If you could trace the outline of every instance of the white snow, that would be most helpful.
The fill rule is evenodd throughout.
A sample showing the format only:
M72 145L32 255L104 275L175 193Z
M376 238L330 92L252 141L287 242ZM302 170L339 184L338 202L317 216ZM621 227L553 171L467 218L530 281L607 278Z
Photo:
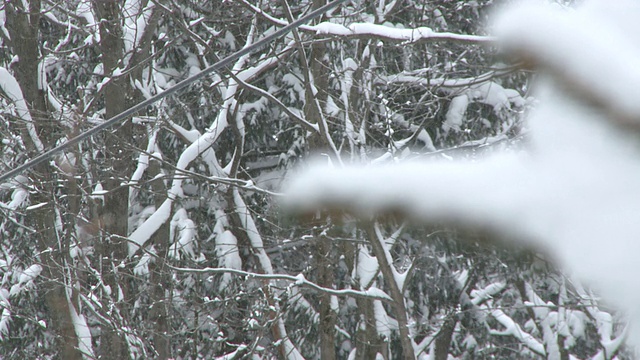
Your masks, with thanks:
M395 282L401 293L404 289L404 285L408 271L403 272L405 273L400 273L393 264L394 262L390 252L393 245L396 241L398 236L401 234L404 229L404 226L399 227L390 237L386 238L383 236L378 224L374 224L375 232L377 239L371 239L371 241L379 241L383 250L385 256L388 264L390 264L390 268Z
M291 102L295 101L299 99L304 99L304 86L300 78L292 73L284 74L281 80L285 84L292 87L293 92L290 95L290 100Z
M7 203L0 202L0 207L10 210L15 210L22 206L28 198L28 194L27 190L21 187L19 187L12 191L11 202ZM31 210L34 208L27 207L27 210Z
M94 188L94 189L90 195L92 199L96 200L100 200L104 203L104 196L107 192L103 187L101 183L97 183Z
M385 107L385 111L387 112L387 116L396 124L405 128L413 132L418 132L417 139L424 144L424 149L428 151L436 151L433 141L428 133L424 128L417 125L411 123L405 119L403 115L396 112L386 106ZM401 140L400 142L396 142L396 148L400 148L402 146L402 142L412 139L413 135L412 134L409 138ZM377 159L372 162L381 162L382 159ZM364 134L361 127L361 137L362 139Z
M42 266L38 264L33 264L26 269L20 270L15 271L14 275L17 279L16 283L12 285L9 291L9 296L12 297L19 294L20 292L33 286L33 280L40 274L42 270Z
M304 274L300 273L294 277L296 277L298 279L294 284L299 286L302 285L307 282L306 278L305 278Z
M104 87L111 79L111 78L106 76L97 84L96 85L96 92L100 92L103 86Z
M490 332L492 335L511 336L516 338L534 352L539 355L546 356L546 353L544 345L536 340L532 335L521 329L519 325L516 323L501 310L499 309L492 309L489 313L505 328L502 330L495 330L491 329Z
M472 290L470 294L471 296L471 302L476 305L480 304L487 300L492 298L492 296L498 293L503 290L506 286L506 284L501 282L497 282L489 285L482 289L478 290Z
M428 27L422 27L406 29L371 23L354 23L346 26L330 22L323 22L314 26L301 26L300 29L308 31L314 31L318 35L347 36L363 36L361 37L373 36L377 38L394 41L415 42L423 40L444 39L456 41L481 42L494 42L495 38L488 36L466 35L447 32L436 32Z
M486 42L493 43L496 39L491 36L465 35L446 32L436 32L427 27L422 27L410 29L396 28L391 26L387 23L383 25L363 22L361 23L354 23L347 26L327 21L316 25L301 25L298 30L315 33L316 35L347 36L362 37L375 36L380 39L395 41L407 41L412 42L424 40L436 40L443 39L452 41L475 42ZM250 7L255 12L266 18L270 22L284 26L288 25L288 22L274 17L266 13L259 8L246 1L242 0L243 5ZM386 4L382 13L378 10L378 20L382 20L386 17L386 13L394 7L396 0L393 0Z
M360 134L355 130L354 125L350 118L351 110L349 100L353 85L353 74L358 68L357 64L352 58L348 58L343 61L343 75L341 83L341 94L340 98L344 105L345 109L344 113L345 123L345 132L350 145L351 155L354 160L356 157L356 145L364 144L364 139L360 139ZM364 158L364 152L362 152L361 157ZM333 102L330 95L328 98Z
M134 185L138 183L147 169L149 165L150 158L149 154L154 154L158 150L156 145L157 131L153 131L148 141L147 147L145 152L141 152L138 157L138 161L136 169L130 179L129 182L130 185ZM130 191L130 195L129 197L131 202L134 192L135 191Z
M238 358L239 355L243 355L244 351L246 351L247 346L245 345L240 345L235 351L219 357L216 357L215 360L232 360Z
M242 261L240 257L236 238L231 231L225 229L225 231L217 235L215 239L216 248L216 252L218 259L218 266L224 268L228 268L240 270L242 269ZM221 290L225 289L231 280L232 275L228 273L224 273L222 279L220 286Z
M8 333L9 329L9 324L11 317L11 312L8 308L4 308L1 315L0 316L0 340L3 340L4 336Z
M20 86L16 79L13 76L6 68L0 66L0 88L13 103L16 115L24 122L32 142L38 151L41 152L44 150L44 146L38 136L36 130L34 123Z
M75 14L79 17L85 19L86 25L82 28L88 29L91 34L85 41L85 44L98 44L100 41L100 35L96 21L94 15L93 17L91 2L88 0L81 0L78 4Z
M453 93L462 89L481 85L486 82L491 82L493 78L500 75L503 71L499 70L490 71L477 76L464 78L452 78L448 76L436 78L429 78L425 69L409 72L404 72L392 75L380 76L376 78L378 82L383 84L402 83L409 83L413 85L419 85L427 87L437 87L449 92ZM507 96L511 97L513 94L512 92Z
M238 89L238 84L231 79L228 86L222 88L222 96L226 99L216 117L205 133L201 134L195 129L190 131L183 129L175 124L171 124L174 129L178 129L191 143L181 154L176 164L176 170L185 170L198 156L202 156L214 176L226 176L220 166L211 147L228 126L228 117L230 110L236 105L235 94ZM159 208L142 224L130 235L129 256L133 256L139 247L146 243L151 236L170 218L174 201L183 196L183 177L176 177L172 182L167 198ZM258 65L242 70L248 58L248 54L237 60L232 70L242 81L247 81L268 68L277 64L278 57L271 57L261 61ZM271 272L270 262L263 249L259 255L262 264L266 266L265 271ZM250 216L241 216L249 227L256 227ZM262 248L262 241L258 236L250 235L255 244ZM234 197L238 202L239 208L246 208L240 196ZM248 38L246 47L252 40ZM251 230L247 232L253 234Z
M9 291L3 288L1 289L0 290L0 307L7 308L11 307L10 306L10 301L9 299L10 295Z
M140 246L143 246L150 237L170 218L173 200L169 198L162 203L162 204L156 211L129 236L130 242L128 242L128 254L130 257L134 255Z
M133 241L129 243L129 256L132 256L137 250L143 244L170 218L173 202L179 197L183 196L182 184L184 179L183 177L176 177L173 181L166 200L163 203L145 222L128 237ZM218 115L212 125L205 134L201 135L182 152L175 167L179 170L187 169L190 163L203 153L210 151L210 147L218 138L227 126L227 114L230 107L233 102L233 96L225 102L223 109Z
M383 83L408 83L414 85L419 85L431 88L438 88L442 91L453 96L446 114L442 129L446 132L453 130L458 132L465 120L465 114L470 103L480 103L492 106L496 114L500 114L504 111L512 109L520 110L525 106L526 101L517 90L505 88L491 79L497 75L494 71L471 78L461 78L457 79L445 78L430 79L419 71L413 74L403 73L394 75L377 77L377 81ZM430 140L420 140L432 145L428 147L435 151ZM398 122L395 116L393 122Z
M168 252L170 256L178 258L179 251L193 260L197 259L195 246L196 244L197 228L196 224L189 218L187 212L184 208L177 209L171 221L170 233L170 237L172 241L177 238L171 245Z
M88 324L84 315L78 312L75 307L71 300L70 292L70 288L67 292L67 300L71 317L72 323L78 339L78 349L82 354L84 359L93 359L96 357L93 353L92 342L92 338Z
M449 106L443 125L443 129L445 133L451 130L459 131L464 121L466 111L470 103L477 102L492 106L495 113L499 115L504 110L511 109L512 104L517 107L524 107L525 101L515 89L506 89L495 82L491 81L487 81L472 85L467 88L460 94L454 97Z
M362 288L367 288L371 285L373 280L378 273L378 263L377 259L369 254L366 248L361 246L358 252L356 271L356 276Z
M373 300L373 306L375 322L376 329L379 334L383 336L387 339L391 339L391 331L398 330L398 325L397 321L389 316L383 306L381 300Z
M248 209L237 188L232 190L236 210L243 228L246 232L252 247L253 248L263 270L268 274L273 274L273 269L270 258L269 258L264 249L262 238L256 226L252 216Z
M468 94L464 93L453 98L450 103L448 110L446 114L445 121L442 126L445 133L451 130L460 131L460 127L463 123L465 116L466 111L469 104L469 99Z
M122 8L124 16L123 36L124 40L125 52L129 53L137 48L144 33L155 5L152 1L144 8L141 0L126 0Z
M365 294L371 296L382 299L386 299L390 301L392 301L391 297L382 290L376 287L373 286L368 289L364 291Z
M19 275L18 280L20 284L25 283L31 281L37 277L41 272L42 270L42 266L38 264L33 264L35 265L32 265L26 269Z
M11 38L9 33L5 26L6 20L6 14L4 10L4 8L3 7L0 11L0 31L2 31L4 36L5 37L10 40ZM0 44L2 43L1 41Z
M149 273L149 269L148 267L149 263L153 260L150 254L148 254L150 253L155 254L156 253L153 247L153 246L146 251L150 252L148 253L144 253L140 258L140 259L135 266L133 271L135 275L139 276L143 276L148 274Z

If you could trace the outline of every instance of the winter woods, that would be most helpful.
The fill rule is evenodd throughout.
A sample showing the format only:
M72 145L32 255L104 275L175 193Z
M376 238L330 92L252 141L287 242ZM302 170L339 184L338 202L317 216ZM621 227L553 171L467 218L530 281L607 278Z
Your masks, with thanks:
M204 79L0 186L0 353L3 358L123 359L127 358L190 359L232 358L335 359L561 358L600 359L625 358L625 325L615 312L599 303L589 287L559 271L548 254L520 246L505 247L474 226L492 220L501 195L488 191L495 183L478 175L487 155L506 152L507 162L528 154L530 142L544 155L566 144L578 153L582 144L560 130L547 143L538 141L541 129L523 122L530 107L544 110L542 97L530 95L536 73L498 58L496 38L485 27L494 5L487 1L350 1ZM326 3L322 2L179 1L71 1L27 0L3 2L0 12L0 106L1 172L7 171L173 85ZM426 224L405 221L433 205L459 216L463 202L476 202L478 217L461 229L437 216ZM536 222L505 205L497 223L529 231ZM428 159L456 173L447 178L406 164ZM313 155L334 168L308 178L299 178ZM409 191L423 186L435 196L407 212L401 206L421 199ZM342 168L396 163L417 173ZM304 217L280 208L284 198L306 208ZM559 161L542 167L550 176L574 168ZM396 211L376 217L376 206L390 201ZM517 175L505 171L498 181L519 184ZM327 213L317 206L337 198L339 206ZM298 178L298 196L282 185ZM620 107L621 119L630 119L628 107ZM370 184L387 176L383 187ZM515 31L506 25L500 37Z

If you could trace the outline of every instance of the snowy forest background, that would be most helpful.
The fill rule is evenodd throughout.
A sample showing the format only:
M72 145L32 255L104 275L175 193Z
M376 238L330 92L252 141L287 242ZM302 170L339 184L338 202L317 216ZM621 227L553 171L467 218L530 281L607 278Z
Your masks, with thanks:
M501 58L486 25L496 1L352 0L251 55L242 57L230 68L157 103L130 120L101 133L0 186L0 358L7 359L57 358L62 359L271 359L503 359L622 359L632 357L624 345L625 322L583 283L560 272L547 255L537 249L496 241L487 229L436 222L407 222L401 210L365 217L337 209L300 214L282 209L282 184L308 166L312 157L331 164L380 164L429 159L472 161L497 151L513 153L525 152L529 131L523 118L538 102L530 93L535 72ZM110 1L4 0L0 12L0 172L7 171L194 74L326 2L322 0L294 1L114 0Z

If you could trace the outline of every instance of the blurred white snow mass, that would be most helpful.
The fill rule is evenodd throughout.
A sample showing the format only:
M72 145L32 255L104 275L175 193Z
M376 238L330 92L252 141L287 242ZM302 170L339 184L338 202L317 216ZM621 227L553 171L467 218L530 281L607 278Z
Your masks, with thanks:
M297 177L289 184L287 203L294 210L311 210L326 206L346 208L365 216L381 211L402 209L416 219L430 221L446 219L487 226L497 231L531 242L553 254L566 271L594 287L604 299L624 311L632 322L630 341L640 345L640 186L640 65L640 1L586 1L579 9L567 9L559 6L523 5L503 11L497 18L494 28L505 52L518 57L542 73L536 96L540 104L529 118L530 137L529 150L526 154L499 154L474 162L456 161L408 162L385 166L364 166L345 168L315 167Z

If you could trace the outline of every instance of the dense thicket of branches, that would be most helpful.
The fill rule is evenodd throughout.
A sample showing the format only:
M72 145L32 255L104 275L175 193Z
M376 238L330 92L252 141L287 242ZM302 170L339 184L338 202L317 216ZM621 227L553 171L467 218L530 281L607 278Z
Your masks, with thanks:
M476 157L496 149L517 149L527 133L521 115L529 106L527 74L499 63L483 28L492 1L393 1L351 1L253 55L239 58L233 66L198 83L18 177L0 186L0 357L8 359L41 358L109 358L210 359L227 354L227 358L405 358L602 358L622 357L619 323L579 284L564 277L546 262L543 254L495 245L485 234L434 225L407 225L398 213L375 219L357 219L338 212L300 216L279 211L279 185L313 154L332 164L393 162L422 157ZM10 169L193 74L317 7L325 1L276 2L172 0L89 1L5 0L0 11L0 138L1 172Z

